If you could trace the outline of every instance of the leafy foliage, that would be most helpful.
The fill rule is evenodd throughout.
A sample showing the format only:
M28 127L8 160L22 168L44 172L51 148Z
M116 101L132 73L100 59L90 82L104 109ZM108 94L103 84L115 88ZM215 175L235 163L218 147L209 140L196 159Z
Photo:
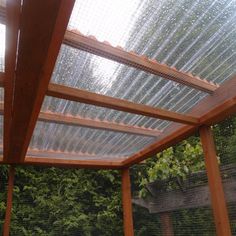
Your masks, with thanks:
M28 167L17 167L15 182L11 228L11 235L23 236L34 235L50 236L59 235L83 235L87 236L100 235L123 235L122 210L120 188L120 175L119 171L50 168ZM145 187L146 183L157 179L162 180L170 180L177 177L181 180L187 179L189 174L204 169L204 160L200 143L199 138L196 136L188 139L179 144L160 153L142 163L131 168L131 172L132 188L133 194L139 193L143 196L147 193ZM212 225L211 212L206 209L176 211L172 214L173 222L176 233L180 229L179 235L184 232L187 235L197 235L197 232L189 230L193 227L200 230L205 235L209 235L203 230L211 229ZM220 163L225 164L235 162L236 144L236 117L214 126L214 130ZM160 230L160 223L158 215L154 216L143 209L134 205L135 235L156 235ZM0 208L0 224L2 227L6 204L7 166L0 166L1 175ZM176 183L170 181L168 188L171 189L176 187Z

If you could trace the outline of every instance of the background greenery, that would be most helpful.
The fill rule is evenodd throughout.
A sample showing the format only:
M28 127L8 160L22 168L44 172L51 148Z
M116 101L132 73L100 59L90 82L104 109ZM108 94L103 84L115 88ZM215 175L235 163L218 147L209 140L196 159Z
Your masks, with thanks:
M29 167L17 167L16 171L11 228L11 235L93 235L123 235L121 197L120 188L121 184L119 171L74 169ZM147 192L145 188L146 183L159 179L160 180L172 179L177 176L180 182L187 178L189 174L204 169L204 164L201 146L197 135L180 143L180 144L170 148L138 165L132 166L131 171L132 189L133 195L146 196ZM199 208L199 209L182 210L173 212L172 217L176 235L214 235L214 228L212 218L212 213L210 209ZM232 163L236 163L236 118L234 117L219 124L214 127L215 140L217 145L219 162L222 165ZM159 218L158 214L150 214L144 209L134 206L134 213L135 231L136 235L157 235L161 234ZM7 166L0 166L1 177L0 206L0 223L2 228L6 205L6 201ZM178 187L175 182L169 181L168 189ZM231 215L231 223L235 229L235 215L233 211Z

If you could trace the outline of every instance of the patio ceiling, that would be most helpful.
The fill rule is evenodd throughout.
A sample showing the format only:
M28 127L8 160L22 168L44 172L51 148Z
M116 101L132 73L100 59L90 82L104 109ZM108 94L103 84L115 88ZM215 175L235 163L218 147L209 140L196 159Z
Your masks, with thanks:
M9 0L6 4L1 3L0 14L0 38L0 85L5 88L0 90L1 136L4 163L73 166L107 168L120 168L137 163L178 142L197 131L199 126L205 124L210 125L236 112L236 64L236 32L235 28L236 14L236 1L194 1L188 0L170 1L133 0L125 1L115 1L112 5L107 1L62 1L55 0L44 3L27 0L21 5L20 1ZM6 35L6 43L2 41Z

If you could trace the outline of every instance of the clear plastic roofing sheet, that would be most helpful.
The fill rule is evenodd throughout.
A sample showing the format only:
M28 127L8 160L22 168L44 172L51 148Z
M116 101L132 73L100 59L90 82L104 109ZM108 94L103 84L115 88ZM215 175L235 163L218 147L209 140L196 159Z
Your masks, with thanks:
M175 67L180 70L189 72L198 75L202 78L220 83L227 79L235 72L236 43L236 30L235 26L236 18L236 4L235 0L147 0L129 0L125 1L115 0L111 2L108 0L91 0L87 1L77 0L69 24L69 29L77 29L82 33L86 35L94 35L98 40L111 42L114 46L119 45L123 47L128 51L134 51L142 55L157 59L158 61Z
M52 78L52 82L66 85L67 86L78 88L105 95L128 100L133 102L166 109L183 113L190 109L194 105L205 95L204 93L180 84L162 78L122 64L106 59L63 45L61 49L55 69Z
M93 129L81 127L77 127L52 123L38 122L36 126L32 140L31 139L30 149L44 151L50 151L57 152L70 153L74 155L74 156L78 155L78 159L80 159L80 156L86 155L93 155L96 157L90 157L95 160L97 156L105 156L107 160L110 156L111 159L117 157L125 157L130 155L134 153L144 146L154 141L154 138L109 131L104 131Z
M125 1L117 0L91 0L85 1L77 0L68 26L69 30L76 29L85 35L92 35L101 41L108 41L114 46L120 45L127 51L135 51L138 55L143 55L184 72L189 72L196 76L220 84L231 78L236 73L236 0L177 0L129 0ZM181 113L186 113L208 94L160 77L112 61L68 46L62 45L52 77L51 82L56 83L134 102ZM118 157L126 157L141 150L159 138L102 130L51 123L45 123L39 121L31 141L31 148L42 150L54 150L60 152L79 154L87 154L99 157L106 156L113 158ZM146 117L94 106L54 98L46 97L41 111L46 111L92 119L155 129L164 132L171 122Z

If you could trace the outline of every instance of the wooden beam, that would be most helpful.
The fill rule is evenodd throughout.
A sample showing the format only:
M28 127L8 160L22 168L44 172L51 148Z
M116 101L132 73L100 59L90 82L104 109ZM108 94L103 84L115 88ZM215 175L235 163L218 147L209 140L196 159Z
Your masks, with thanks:
M188 113L188 115L201 118L200 119L199 125L210 124L214 124L228 117L236 112L236 76L227 81L216 90L212 96L208 96L201 101ZM199 126L193 126L177 124L173 124L168 127L158 138L156 142L152 144L143 150L126 159L123 163L126 168L156 154L171 146L176 144L186 138L194 134L198 130Z
M23 161L35 126L46 91L50 80L59 51L67 26L72 10L74 4L74 0L58 0L44 1L24 0L22 7L22 12L21 17L19 45L14 92L13 110L9 156L4 156L4 160L13 163L17 163Z
M189 209L203 207L210 207L211 203L211 198L209 189L209 185L207 184L202 184L198 186L194 186L190 188L187 188L183 191L179 189L177 190L168 191L158 190L153 188L151 192L149 192L153 195L145 199L140 198L136 198L132 199L132 202L149 210L149 213L156 213L171 212L185 209ZM223 182L223 186L227 203L236 203L236 197L235 199L236 191L236 181L228 179Z
M4 122L4 137L3 141L4 145L4 156L8 155L10 143L10 133L12 118L12 111L13 95L15 75L16 60L17 54L17 49L19 33L19 29L21 10L21 1L15 0L10 0L6 2L6 38L5 61L5 71L4 90L4 98L5 104L4 111L5 109ZM1 74L1 81L4 77Z
M136 54L131 52L125 52L122 48L118 47L113 47L107 43L103 43L98 41L93 37L88 37L81 34L77 31L66 31L64 43L68 45L87 52L110 59L112 60L144 71L180 83L208 93L212 93L216 90L218 86L205 80L203 80L190 74L182 72L163 64L158 63L154 60L150 60L147 58Z
M90 128L105 130L120 132L128 133L138 135L142 135L147 136L156 137L160 135L161 131L142 127L127 125L125 124L106 121L93 120L91 119L84 118L77 116L71 116L53 113L44 112L40 112L39 116L39 120L41 121L48 122L52 122L60 124L65 124L69 125L80 126Z
M132 208L131 193L131 187L130 182L129 169L124 169L121 171L122 177L122 195L123 213L123 217L124 231L124 235L127 236L132 236L134 235L133 224Z
M119 169L122 167L119 161L115 161L91 160L69 160L63 159L43 158L37 157L38 158L27 156L22 164L25 165L47 166L59 167L74 168L81 168L100 169Z
M11 218L12 204L13 194L14 182L15 170L14 166L10 166L9 168L8 179L7 196L7 203L5 217L4 225L3 230L3 236L9 236L10 234L10 224Z
M29 156L27 155L24 161L24 162L19 163L16 165L22 166L26 166L30 165L37 166L58 167L65 168L77 168L96 169L121 169L122 167L119 161L106 161L100 160L102 161L94 160L68 160L55 158L35 157ZM2 160L4 159L0 157L0 164L9 164L5 161Z
M199 131L200 131L200 135L204 154L207 173L209 186L211 195L211 199L214 216L216 228L217 235L221 236L222 235L227 236L231 236L231 231L229 221L228 213L223 189L221 177L218 164L213 136L210 126L202 126Z
M111 97L94 93L87 91L69 87L57 84L50 83L48 87L47 95L50 96L68 100L73 101L109 108L122 111L140 115L156 118L168 120L182 123L194 125L198 124L198 119L194 117L188 116L170 111L162 109L156 108L141 104L134 103L126 100Z
M113 131L116 132L121 132L133 134L137 135L141 135L155 137L159 136L161 133L161 131L147 128L143 127L127 125L122 123L118 123L106 121L92 120L93 119L84 118L77 116L72 116L55 113L49 112L40 112L38 119L39 121L56 123L60 124L64 124L72 126L79 126L96 129ZM0 115L3 115L4 111L2 102L0 102Z
M0 87L4 87L5 76L5 72L0 72Z
M94 54L100 56L116 61L123 64L128 65L133 67L162 77L194 88L208 93L213 93L217 89L218 85L212 83L194 76L189 73L186 73L179 71L164 64L160 64L154 60L146 58L145 56L141 56L136 54L132 52L125 52L122 48L118 47L113 47L106 42L101 42L97 41L94 37L88 37L81 34L77 31L66 31L64 43L68 45ZM5 8L0 6L0 22L5 23Z
M33 149L29 148L27 154L27 156L29 156L33 158L44 158L53 159L72 160L84 160L88 161L92 160L110 161L121 162L126 157L120 157L109 155L102 155L104 156L93 154L86 153L78 152L80 153L69 152L65 152L50 150L45 150Z
M160 218L161 226L162 236L174 236L174 231L171 217L171 213L167 212L164 212L160 214Z

